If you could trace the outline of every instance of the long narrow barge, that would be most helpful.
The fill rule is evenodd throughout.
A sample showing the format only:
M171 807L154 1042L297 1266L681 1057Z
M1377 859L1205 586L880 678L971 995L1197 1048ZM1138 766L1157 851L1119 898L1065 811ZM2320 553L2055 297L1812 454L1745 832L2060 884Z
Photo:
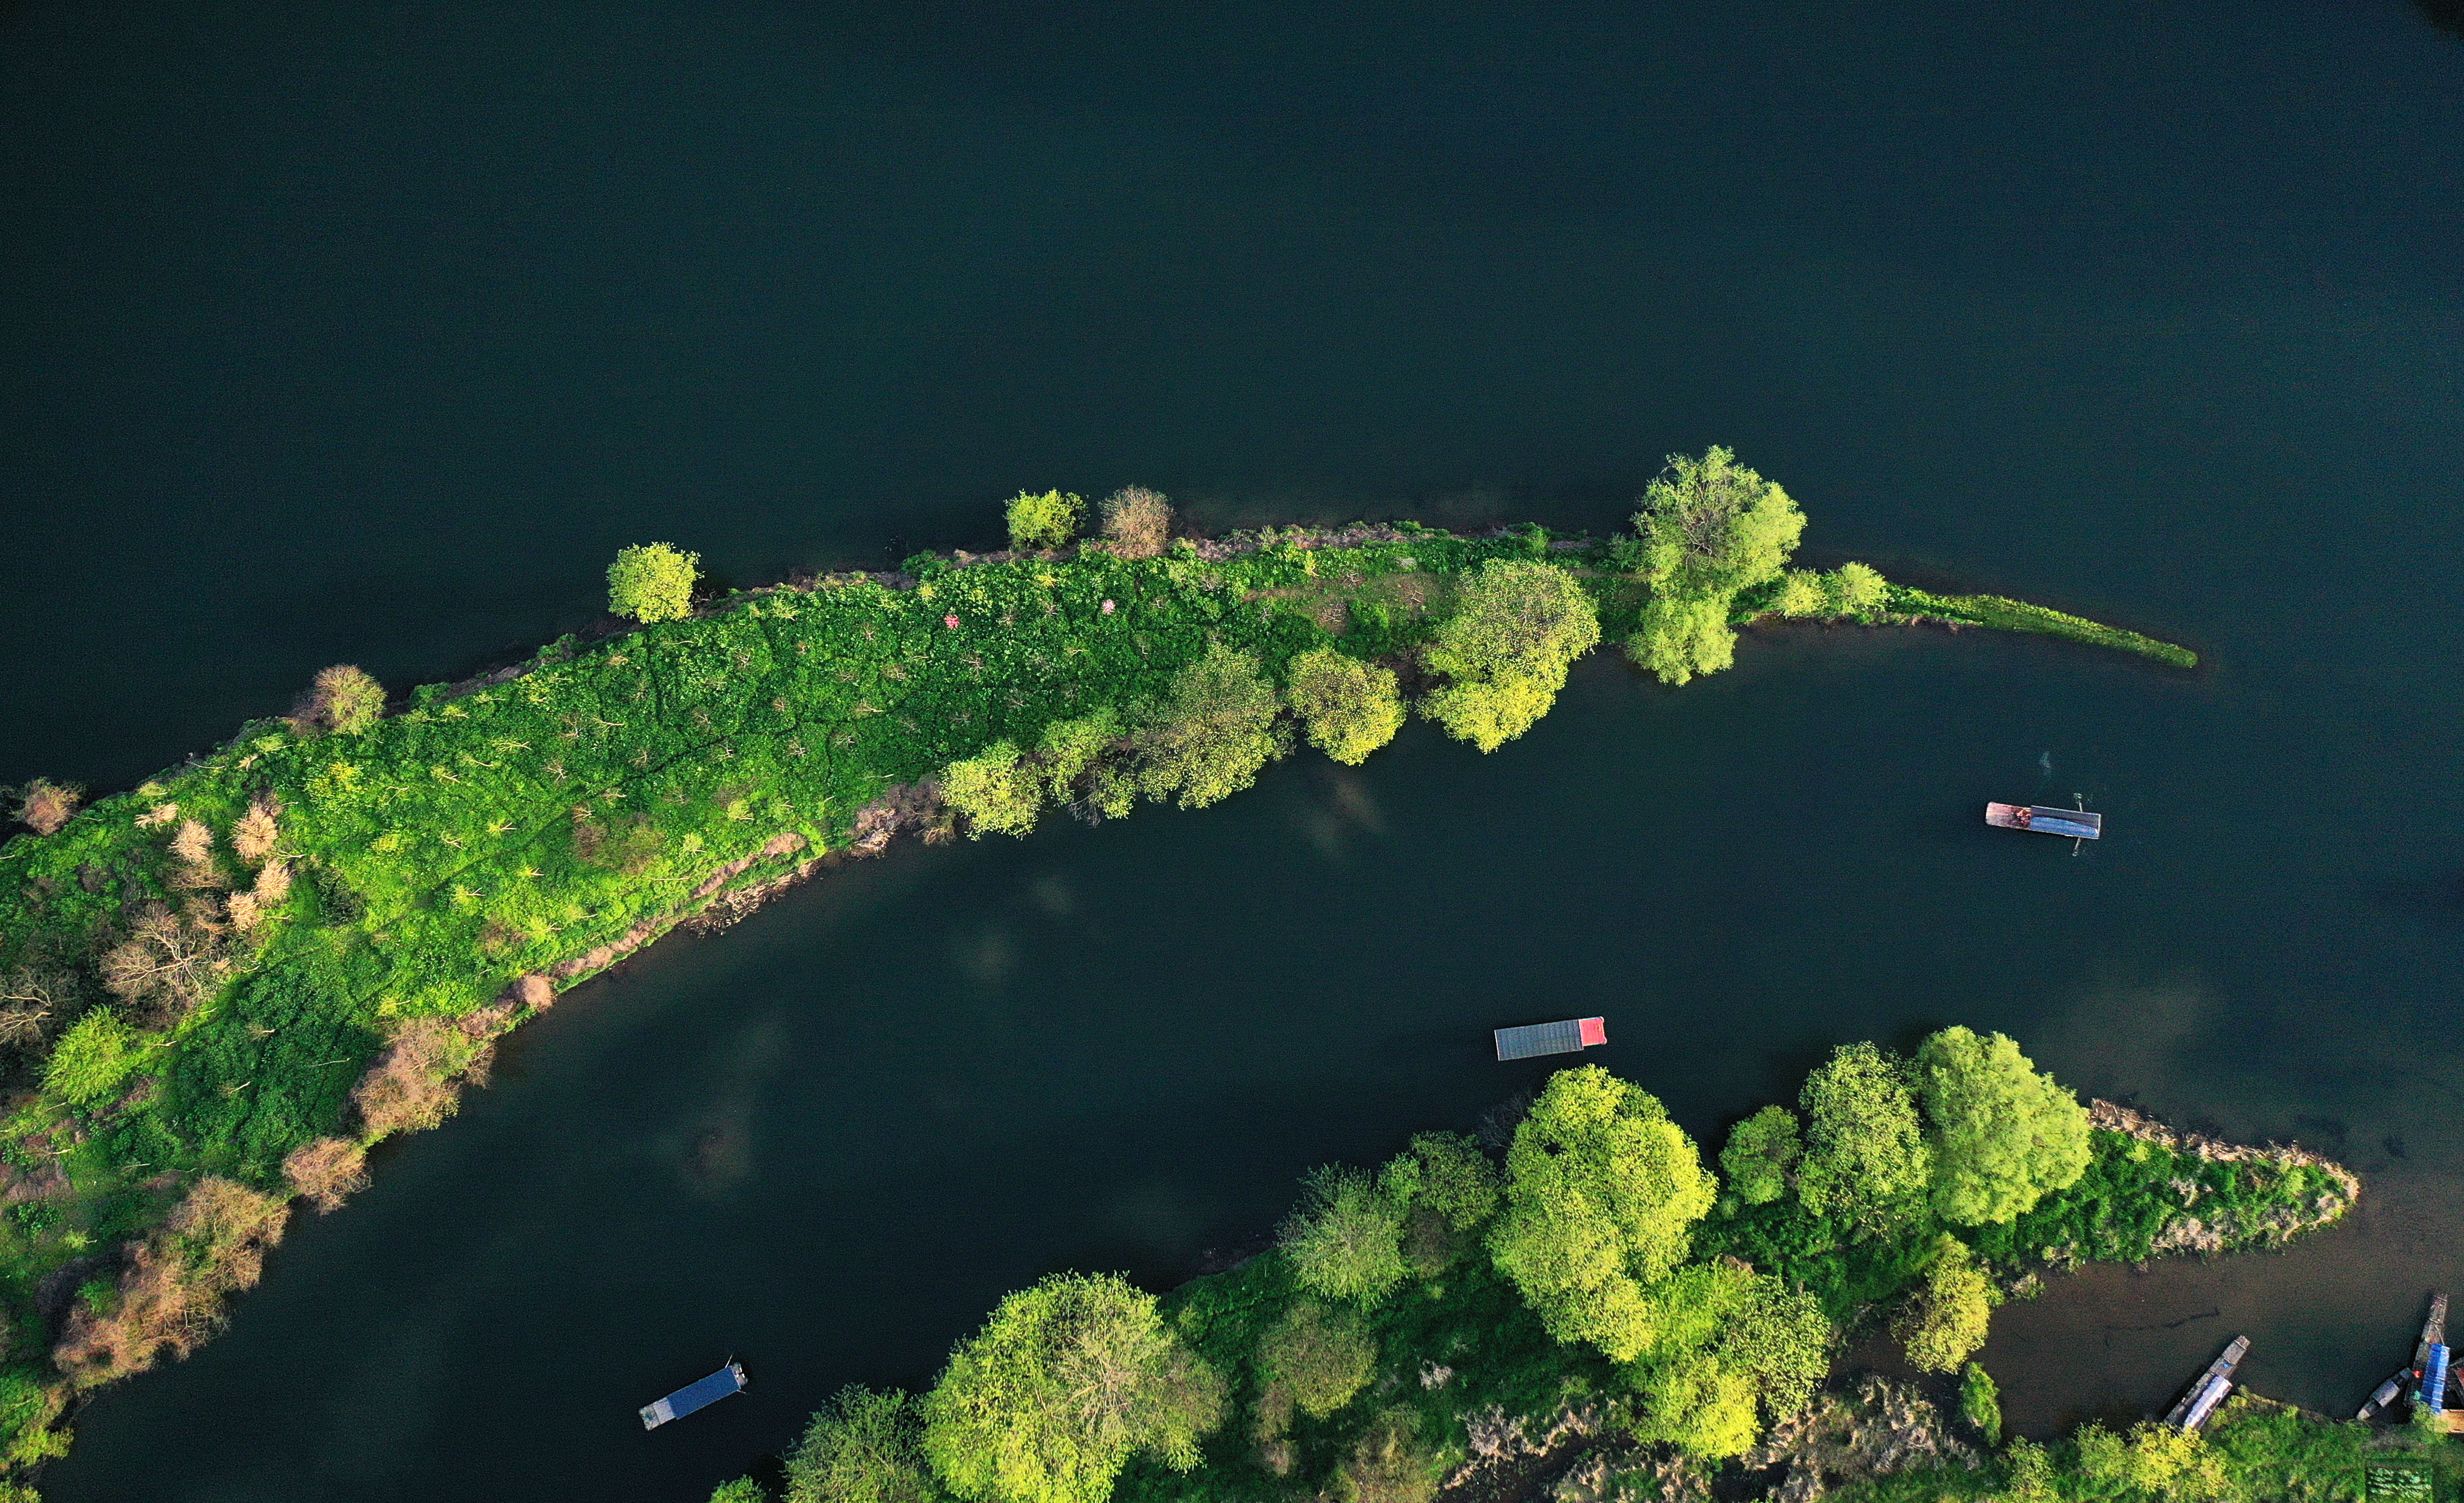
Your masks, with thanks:
M1498 1060L1514 1060L1573 1051L1606 1044L1605 1018L1594 1017L1492 1030Z
M2079 839L2101 839L2101 814L2078 809L2050 807L2021 806L1990 802L1985 807L1985 824L1995 828L2010 829Z
M747 1381L742 1364L731 1361L721 1369L641 1408L639 1413L647 1430L693 1413L743 1389Z
M2237 1336L2185 1392L2164 1418L2167 1426L2187 1431L2197 1431L2233 1386L2233 1375L2251 1345L2248 1336Z

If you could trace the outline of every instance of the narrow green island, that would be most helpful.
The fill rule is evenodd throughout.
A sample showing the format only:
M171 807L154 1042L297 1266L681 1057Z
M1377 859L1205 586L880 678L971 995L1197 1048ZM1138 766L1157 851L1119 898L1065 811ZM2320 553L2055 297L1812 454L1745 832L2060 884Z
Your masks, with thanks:
M1794 1109L1771 1104L1732 1126L1714 1170L1656 1097L1595 1065L1567 1070L1474 1136L1425 1131L1383 1166L1318 1169L1268 1251L1156 1297L1110 1275L1059 1274L1005 1298L921 1396L851 1387L829 1399L783 1457L783 1494L746 1478L718 1487L711 1503L1218 1503L1267 1499L1427 1503L1439 1498L1599 1503L1758 1498L1881 1503L2355 1499L2369 1457L2464 1475L2444 1432L2373 1431L2237 1394L2201 1429L2090 1426L2051 1446L2003 1436L1995 1381L1972 1359L1997 1304L2033 1295L2052 1270L2273 1246L2345 1215L2362 1189L2351 1172L2299 1149L2241 1147L2177 1134L2105 1101L2084 1106L2001 1036L1952 1027L1900 1059L1868 1043L1843 1047L1806 1079ZM1908 1371L1897 1378L1841 1372L1847 1340L1881 1336Z
M485 1077L494 1041L561 993L681 923L718 925L829 862L877 852L903 831L936 838L1023 832L1061 807L1089 819L1122 818L1142 803L1213 804L1248 785L1301 741L1348 763L1386 742L1413 712L1492 752L1553 704L1573 661L1614 638L1626 657L1670 686L1728 666L1742 627L1791 618L1877 627L1930 622L2048 633L2187 668L2186 648L1993 595L1907 589L1859 563L1811 573L1789 566L1806 519L1779 486L1718 450L1676 459L1648 486L1633 530L1602 542L1531 526L1461 537L1416 524L1174 538L1164 497L1131 488L1089 518L1076 496L1023 493L1007 508L1012 547L1002 553L915 556L896 571L805 578L696 600L695 560L665 544L627 549L609 571L611 608L632 624L495 674L392 696L358 668L319 674L289 714L249 722L224 748L89 802L74 785L38 779L15 792L22 832L0 847L0 1498L32 1496L81 1397L208 1340L296 1211L331 1212L365 1182L368 1148L394 1134L434 1127ZM1378 1205L1407 1224L1407 1287L1317 1302L1286 1343L1369 1341L1463 1376L1352 1407L1285 1387L1294 1409L1265 1439L1227 1439L1265 1426L1245 1321L1281 1321L1301 1306L1289 1250L1176 1296L1168 1314L1195 1392L1213 1393L1222 1425L1153 1439L1132 1402L1101 1425L1104 1446L1036 1483L1050 1459L935 1455L934 1475L960 1497L1096 1497L1133 1452L1126 1487L1336 1487L1332 1447L1415 1479L1449 1452L1484 1444L1460 1417L1469 1393L1531 1425L1535 1383L1605 1406L1636 1362L1695 1375L1701 1417L1649 1419L1650 1434L1690 1457L1753 1431L1730 1390L1745 1379L1573 1325L1530 1295L1535 1249L1521 1262L1474 1255L1521 1214L1428 1201L1391 1166L1375 1179L1332 1177L1318 1190L1328 1207ZM1847 1200L1806 1202L1807 1165L1824 1161L1815 1112L1793 1168L1767 1121L1772 1169L1717 1186L1705 1170L1678 1188L1699 1206L1653 1235L1659 1251L1585 1245L1591 1264L1625 1263L1621 1318L1735 1325L1732 1315L1646 1315L1665 1279L1686 1279L1687 1311L1754 1311L1812 1350L1815 1312L1828 1331L1910 1281L1976 1282L2037 1255L2025 1219L1942 1221L1973 1231L1954 1253L1931 1214L1898 1220ZM2130 1256L2139 1183L2099 1145L2086 1177L2046 1199L2078 1256ZM1444 1332L1492 1317L1532 1344L1522 1356L1451 1362ZM1098 1279L1032 1296L1053 1311L1108 1309L1130 1293ZM1428 1150L1430 1183L1501 1189L1454 1150Z

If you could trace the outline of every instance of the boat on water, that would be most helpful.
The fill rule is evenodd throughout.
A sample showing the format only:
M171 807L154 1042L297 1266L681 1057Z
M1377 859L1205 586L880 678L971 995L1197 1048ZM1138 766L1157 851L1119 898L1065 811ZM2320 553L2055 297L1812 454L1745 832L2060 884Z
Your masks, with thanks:
M2393 1373L2373 1391L2357 1412L2356 1419L2368 1422L2386 1416L2400 1398L2410 1395L2415 1403L2427 1403L2433 1410L2445 1410L2443 1389L2456 1381L2448 1362L2445 1329L2449 1296L2435 1292L2410 1363ZM2426 1384L2431 1376L2434 1352L2441 1391L2433 1398L2425 1396Z
M743 1389L747 1381L742 1364L732 1360L718 1371L685 1386L640 1409L639 1413L647 1431L693 1413Z
M1587 1048L1606 1044L1605 1018L1589 1018L1494 1029L1493 1036L1498 1060L1507 1061L1566 1052L1577 1052Z
M2233 1375L2252 1344L2246 1336L2237 1336L2185 1391L2163 1420L2167 1426L2187 1431L2197 1431L2233 1387Z
M1990 802L1985 807L1985 823L1989 826L2088 840L2101 839L2101 814L2078 809L2050 807L2021 806Z

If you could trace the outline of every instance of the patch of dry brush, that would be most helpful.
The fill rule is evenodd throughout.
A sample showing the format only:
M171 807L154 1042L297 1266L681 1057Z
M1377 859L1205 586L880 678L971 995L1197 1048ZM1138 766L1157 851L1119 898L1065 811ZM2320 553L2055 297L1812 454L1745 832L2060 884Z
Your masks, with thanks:
M58 1369L80 1388L94 1387L149 1368L166 1352L183 1359L224 1323L224 1297L259 1282L266 1254L280 1239L289 1214L285 1201L215 1175L199 1180L158 1230L132 1250L113 1297L101 1311L83 1301L73 1307L54 1357Z
M452 1020L432 1017L410 1020L398 1028L391 1043L352 1090L352 1100L360 1115L365 1138L372 1141L396 1133L428 1130L438 1126L457 1111L463 1082L485 1085L493 1050L485 1041L475 1041Z

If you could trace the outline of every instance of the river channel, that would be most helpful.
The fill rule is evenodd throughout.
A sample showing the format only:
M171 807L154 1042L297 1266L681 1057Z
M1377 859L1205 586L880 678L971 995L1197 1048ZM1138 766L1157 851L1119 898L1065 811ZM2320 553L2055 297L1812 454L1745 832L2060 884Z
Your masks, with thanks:
M282 706L319 666L357 660L395 686L457 675L590 621L616 545L671 538L733 584L995 541L998 500L1017 487L1159 485L1202 527L1387 516L1612 528L1663 453L1723 441L1792 489L1813 519L1805 558L2039 599L2196 646L2194 674L2039 639L1804 627L1750 633L1733 671L1669 693L1601 655L1532 734L1485 759L1418 725L1357 771L1302 756L1221 807L889 854L792 893L720 937L675 939L561 1000L451 1124L381 1152L375 1185L336 1216L302 1219L220 1340L93 1404L44 1492L55 1502L698 1497L778 1446L842 1382L920 1381L1001 1293L1056 1268L1119 1269L1156 1288L1275 1222L1309 1165L1386 1156L1416 1127L1463 1125L1540 1074L1486 1057L1495 1024L1605 1013L1608 1065L1656 1091L1706 1144L1844 1039L1906 1043L1949 1021L2010 1031L2069 1084L2210 1132L2322 1148L2368 1180L2354 1219L2286 1254L2081 1275L2000 1313L1985 1357L2023 1431L2155 1406L2235 1331L2255 1389L2343 1413L2405 1353L2428 1290L2464 1281L2464 1087L2453 1020L2464 912L2458 564L2464 542L2464 45L2402 5L1784 6L1214 9L872 7L148 5L25 0L0 11L0 203L9 210L0 478L14 517L0 635L0 782L42 774L118 788ZM1986 798L2098 807L2111 837L2086 850L1982 829ZM746 1397L648 1435L634 1407L733 1355L753 1376Z

